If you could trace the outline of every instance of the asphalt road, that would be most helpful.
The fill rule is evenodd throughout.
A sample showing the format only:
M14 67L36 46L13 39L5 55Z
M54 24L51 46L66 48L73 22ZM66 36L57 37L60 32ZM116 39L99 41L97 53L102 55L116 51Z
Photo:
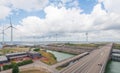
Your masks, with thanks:
M61 70L60 73L99 73L101 71L102 67L107 61L111 50L112 44L108 44L104 46L99 49L93 51L88 55L84 57L78 61L74 63L74 64L67 67Z

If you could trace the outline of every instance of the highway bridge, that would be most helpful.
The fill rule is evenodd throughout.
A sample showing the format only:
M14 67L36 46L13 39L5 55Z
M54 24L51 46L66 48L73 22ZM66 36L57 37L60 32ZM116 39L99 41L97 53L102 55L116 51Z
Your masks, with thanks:
M93 51L88 55L80 59L78 60L80 61L76 61L74 64L70 65L69 65L61 70L60 69L60 73L104 73L106 65L109 59L109 57L111 54L113 44L111 43L109 44L108 44L104 46L99 49L97 49Z

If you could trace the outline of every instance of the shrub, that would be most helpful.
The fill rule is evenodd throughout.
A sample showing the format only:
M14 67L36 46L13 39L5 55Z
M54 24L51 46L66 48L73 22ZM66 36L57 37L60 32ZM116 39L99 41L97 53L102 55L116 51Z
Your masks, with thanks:
M3 70L6 70L12 68L14 66L11 64L7 65L5 65L3 66Z
M37 52L41 50L39 48L35 48L35 49L33 50Z
M18 65L16 66L21 66L33 63L33 61L31 60L27 60L20 62L16 63ZM12 64L6 65L3 66L3 70L5 70L13 68L14 64L14 63L10 63Z
M20 66L33 63L33 61L31 60L27 60L17 63L18 66Z

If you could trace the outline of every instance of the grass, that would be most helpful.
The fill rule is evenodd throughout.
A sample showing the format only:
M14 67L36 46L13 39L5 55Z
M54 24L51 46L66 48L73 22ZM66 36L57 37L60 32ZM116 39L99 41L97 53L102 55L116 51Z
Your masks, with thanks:
M63 67L58 67L55 69L59 70L63 69Z
M62 67L60 66L55 68L58 70L60 70L66 67Z
M29 70L20 72L21 73L49 73L44 71L38 70Z
M17 52L24 52L29 50L29 48L22 48L18 47L14 47L12 48L5 48L0 50L0 54L1 53L4 55L5 54Z
M114 44L113 49L119 49L120 51L120 44Z
M77 44L65 43L65 45L71 46L75 46L88 47L97 47L97 44L91 44L93 43L89 44Z
M40 53L44 58L41 59L41 61L49 65L51 65L57 63L56 57L52 54L52 53L41 50L40 49Z

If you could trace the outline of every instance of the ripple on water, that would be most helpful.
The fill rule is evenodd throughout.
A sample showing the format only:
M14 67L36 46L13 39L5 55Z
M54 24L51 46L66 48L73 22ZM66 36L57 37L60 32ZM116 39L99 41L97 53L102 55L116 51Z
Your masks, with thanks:
M57 59L57 61L60 61L71 57L76 56L71 54L60 52L55 51L47 50L47 52L52 52L50 53L54 54Z
M107 66L106 71L105 73L120 73L120 62L112 61L110 61Z

